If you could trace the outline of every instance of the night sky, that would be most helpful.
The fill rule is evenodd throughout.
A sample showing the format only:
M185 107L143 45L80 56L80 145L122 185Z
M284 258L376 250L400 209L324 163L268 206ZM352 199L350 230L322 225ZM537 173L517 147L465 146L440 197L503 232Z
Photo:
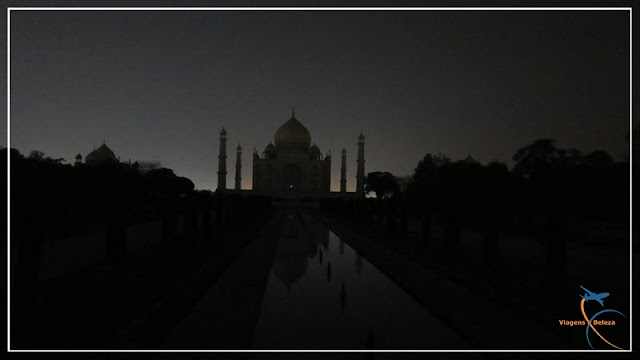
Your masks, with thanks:
M629 12L621 11L13 11L11 21L11 145L26 155L34 148L72 163L77 152L85 155L104 141L122 160L156 161L193 181L198 189L215 189L219 130L224 126L228 133L228 184L233 184L236 145L243 146L243 188L251 188L251 154L255 146L260 153L273 137L277 128L290 117L292 107L323 153L332 152L332 190L339 190L340 149L348 151L348 191L354 191L357 137L361 131L366 137L366 172L379 170L409 176L425 153L441 153L458 160L470 154L485 163L496 160L510 164L517 149L539 138L555 138L561 148L576 148L586 153L601 148L620 161L629 157ZM2 145L6 145L6 129L1 127Z

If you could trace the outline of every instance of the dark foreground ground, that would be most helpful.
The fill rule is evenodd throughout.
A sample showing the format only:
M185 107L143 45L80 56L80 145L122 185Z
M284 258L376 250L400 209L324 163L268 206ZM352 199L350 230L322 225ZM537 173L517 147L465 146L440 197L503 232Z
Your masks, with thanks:
M606 274L583 276L571 272L561 289L546 287L534 243L502 234L507 240L494 267L485 268L474 254L473 231L463 232L463 251L455 257L446 257L439 247L440 231L435 227L432 242L424 244L410 240L420 235L390 233L372 224L365 224L309 204L280 204L240 221L229 220L228 225L189 241L187 232L178 233L177 243L193 245L177 246L151 242L115 264L109 262L67 270L43 270L36 286L12 288L11 349L172 349L217 350L262 349L254 331L264 313L265 293L274 274L294 291L313 274L311 264L317 263L330 279L329 251L335 251L323 238L300 258L296 254L297 244L319 233L337 240L346 244L356 257L381 273L442 326L433 328L434 333L450 332L456 340L442 346L427 342L414 344L410 349L530 349L588 349L583 327L560 326L558 320L579 320L579 284L584 281L605 282ZM625 260L624 251L602 249L608 256L595 257L611 263L612 274ZM383 340L370 335L357 348L346 345L345 349L378 349ZM590 250L577 246L570 251L572 261L588 261ZM320 312L311 303L292 305L291 311ZM612 294L610 299L618 303L628 302L628 294ZM317 339L316 344L333 344L331 339ZM292 325L284 322L267 325L275 328ZM370 301L385 301L383 292ZM296 343L280 349L301 349ZM359 306L349 303L351 293L347 292L347 306ZM150 227L141 236L152 236ZM501 357L486 352L482 357ZM340 336L337 327L330 336ZM334 278L342 270L333 268ZM321 322L306 327L323 327Z

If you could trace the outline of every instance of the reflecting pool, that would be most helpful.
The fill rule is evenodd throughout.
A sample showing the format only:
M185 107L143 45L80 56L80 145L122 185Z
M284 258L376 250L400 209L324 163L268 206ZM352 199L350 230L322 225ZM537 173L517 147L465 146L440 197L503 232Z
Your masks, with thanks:
M441 321L431 314L379 270L364 259L320 222L303 213L286 214L284 221L255 330L252 345L253 349L467 349L464 341Z

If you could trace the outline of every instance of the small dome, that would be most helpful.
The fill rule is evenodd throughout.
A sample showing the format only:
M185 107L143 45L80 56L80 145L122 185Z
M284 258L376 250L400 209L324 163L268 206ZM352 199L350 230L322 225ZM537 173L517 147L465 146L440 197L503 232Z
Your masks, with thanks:
M276 146L289 145L299 146L304 148L308 148L311 142L311 138L310 133L306 127L296 119L293 114L292 117L281 126L278 129L275 134L275 142Z
M226 136L227 134L226 130L224 128L224 126L220 132L220 136Z
M318 146L314 144L309 148L309 159L314 160L321 160L321 152Z
M117 163L118 160L112 150L108 148L104 143L98 149L94 150L86 156L85 162L88 164L96 164L113 163Z
M265 152L270 152L275 151L275 146L272 143L268 144L265 148Z
M365 138L363 134L361 132L358 138L360 140L364 140Z

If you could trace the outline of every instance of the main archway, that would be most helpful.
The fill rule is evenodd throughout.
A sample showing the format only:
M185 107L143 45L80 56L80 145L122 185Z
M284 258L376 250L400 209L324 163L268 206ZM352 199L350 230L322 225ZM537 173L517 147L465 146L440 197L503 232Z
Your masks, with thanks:
M301 169L298 165L294 164L287 164L283 170L283 179L284 191L295 192L301 190L302 178L302 173Z

